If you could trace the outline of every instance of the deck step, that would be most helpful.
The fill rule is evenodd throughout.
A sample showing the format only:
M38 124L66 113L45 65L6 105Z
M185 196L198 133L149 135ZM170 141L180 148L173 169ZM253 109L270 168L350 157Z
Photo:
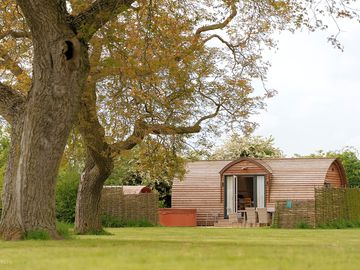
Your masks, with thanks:
M214 223L214 227L239 227L243 226L242 223L239 223L236 218L236 220L232 219L219 219L218 221Z

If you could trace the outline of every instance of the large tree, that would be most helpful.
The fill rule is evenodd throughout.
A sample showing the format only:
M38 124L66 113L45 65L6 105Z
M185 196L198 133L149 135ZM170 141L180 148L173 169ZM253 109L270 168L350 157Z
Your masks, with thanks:
M132 148L149 135L172 135L199 132L203 123L216 116L231 116L228 120L236 126L244 126L248 115L263 105L261 97L253 96L252 79L264 80L267 65L261 61L261 47L274 45L271 35L275 30L294 29L304 23L311 26L304 11L312 1L239 1L235 0L211 1L166 1L100 0L92 1L74 0L5 0L1 2L0 67L3 73L0 83L0 113L11 126L11 149L5 177L2 218L0 225L0 234L6 239L19 239L26 231L45 230L56 238L54 196L55 178L69 133L76 120L87 149L87 158L79 189L76 228L80 232L100 229L98 206L102 184L112 170L114 157ZM336 1L327 1L328 12L342 16L352 15L345 12L347 7ZM223 49L214 48L213 41L223 45ZM318 12L319 4L313 10ZM108 109L103 109L104 103Z
M227 125L246 130L252 128L248 118L250 114L264 106L264 98L272 95L272 91L265 89L265 93L260 96L255 95L252 83L255 79L263 80L266 75L267 64L261 61L261 49L265 46L273 47L271 33L277 28L282 29L291 22L284 9L294 10L288 5L278 6L271 2L257 3L252 2L224 1L212 2L204 1L202 5L189 1L173 2L159 0L144 2L136 11L124 14L121 20L114 20L107 25L96 43L92 59L94 73L86 88L89 95L83 96L79 120L79 129L83 137L87 151L85 169L81 177L76 210L75 230L84 233L101 230L99 204L102 185L113 170L114 160L143 141L148 136L156 136L161 140L180 141L185 134L198 133L207 126L209 131L221 125ZM216 121L210 120L216 117Z
M129 7L133 1L96 1L78 14L71 15L64 0L49 1L41 0L24 1L20 0L15 3L21 10L21 16L17 17L20 22L26 26L22 28L23 32L16 32L10 25L10 29L2 28L1 39L24 37L31 39L32 53L32 65L31 86L26 95L7 85L0 83L0 113L11 126L11 150L5 177L2 214L0 226L0 233L4 239L20 239L25 231L44 230L50 233L52 237L57 237L55 225L55 202L54 198L55 180L61 157L70 131L78 113L80 97L89 71L88 44L94 33L109 20ZM16 10L14 1L3 1L2 13L9 17L8 13Z

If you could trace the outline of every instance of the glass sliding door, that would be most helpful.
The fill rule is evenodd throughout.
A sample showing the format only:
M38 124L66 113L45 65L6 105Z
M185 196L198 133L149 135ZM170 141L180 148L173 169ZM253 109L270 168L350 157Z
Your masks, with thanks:
M224 191L225 195L225 217L228 217L229 214L232 214L236 212L237 196L237 184L236 177L234 176L225 176L225 187Z
M259 208L264 208L265 206L265 177L263 176L257 176L255 177L256 185L256 206Z

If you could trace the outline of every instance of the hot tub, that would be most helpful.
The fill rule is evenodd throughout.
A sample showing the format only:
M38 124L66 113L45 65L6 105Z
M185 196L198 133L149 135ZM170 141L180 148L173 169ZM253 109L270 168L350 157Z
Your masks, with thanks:
M160 209L159 210L159 224L163 226L174 227L192 227L197 225L196 218L196 209L180 209L166 208L162 208Z

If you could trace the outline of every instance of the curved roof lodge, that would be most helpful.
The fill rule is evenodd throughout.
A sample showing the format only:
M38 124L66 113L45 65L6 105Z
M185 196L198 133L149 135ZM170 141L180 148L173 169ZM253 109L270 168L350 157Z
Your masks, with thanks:
M343 167L339 159L327 158L297 158L263 159L242 158L235 161L196 161L187 163L187 170L183 181L175 180L172 189L172 208L197 208L197 219L198 225L207 224L210 219L216 215L226 215L248 207L261 207L274 208L277 200L314 200L314 187L330 186L335 187L347 187L347 181Z

